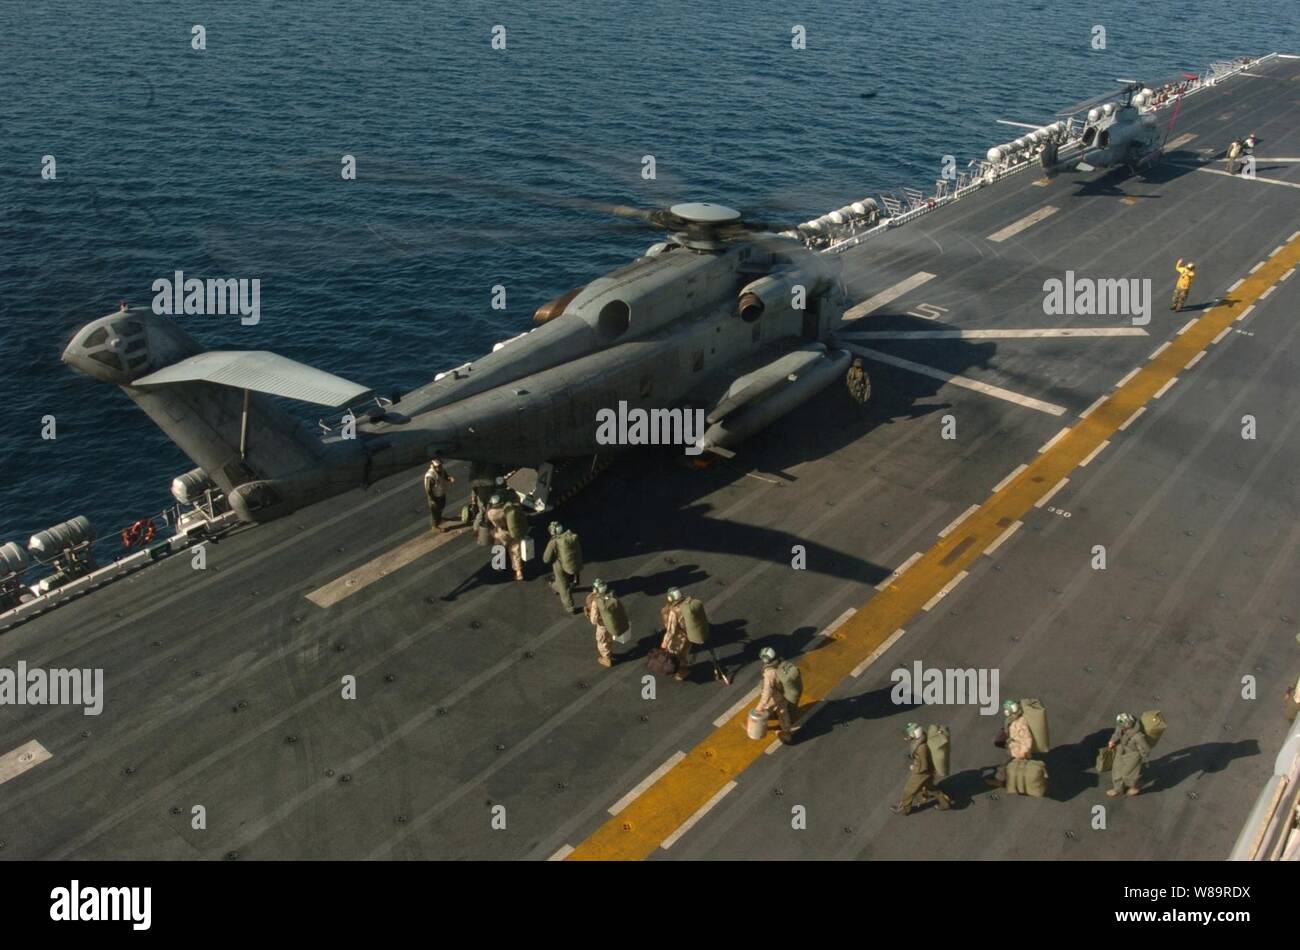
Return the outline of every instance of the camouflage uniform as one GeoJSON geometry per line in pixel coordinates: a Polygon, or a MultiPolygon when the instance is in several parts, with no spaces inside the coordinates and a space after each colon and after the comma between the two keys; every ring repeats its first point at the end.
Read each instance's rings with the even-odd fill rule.
{"type": "Polygon", "coordinates": [[[870,395],[870,384],[860,359],[855,359],[847,373],[846,381],[850,394],[854,400],[860,404],[865,404],[870,395]]]}
{"type": "Polygon", "coordinates": [[[1174,311],[1180,311],[1184,304],[1191,285],[1195,277],[1195,270],[1182,264],[1181,258],[1176,265],[1176,269],[1179,275],[1171,306],[1174,311]]]}
{"type": "Polygon", "coordinates": [[[613,638],[608,629],[604,626],[600,611],[599,595],[595,590],[588,594],[585,603],[585,612],[587,619],[591,622],[595,629],[596,646],[602,665],[610,665],[612,661],[612,648],[613,638]]]}
{"type": "Polygon", "coordinates": [[[560,557],[560,538],[569,539],[571,544],[576,544],[577,536],[570,530],[561,535],[554,536],[548,541],[542,556],[543,563],[553,565],[553,588],[557,593],[565,610],[572,613],[574,609],[572,590],[579,582],[580,563],[573,566],[577,569],[572,573],[566,571],[560,557]]]}
{"type": "Polygon", "coordinates": [[[1116,749],[1112,769],[1113,792],[1119,793],[1128,790],[1130,794],[1136,794],[1141,776],[1142,767],[1147,760],[1151,750],[1149,740],[1136,723],[1133,727],[1118,725],[1109,742],[1116,749]]]}
{"type": "Polygon", "coordinates": [[[924,737],[912,739],[909,751],[910,773],[897,810],[905,816],[915,807],[934,801],[938,802],[938,807],[945,810],[951,806],[951,801],[948,796],[934,787],[935,773],[932,757],[927,741],[924,737]]]}
{"type": "Polygon", "coordinates": [[[676,657],[677,665],[676,679],[685,680],[689,672],[690,653],[692,645],[687,635],[685,620],[675,604],[666,604],[661,611],[661,618],[665,632],[660,648],[676,657]]]}
{"type": "Polygon", "coordinates": [[[1012,759],[1028,759],[1032,757],[1033,740],[1032,733],[1027,722],[1022,714],[1010,720],[1007,725],[1006,730],[1007,737],[1006,748],[1008,755],[1008,760],[998,767],[995,773],[995,779],[1005,786],[1007,778],[1006,768],[1012,759]]]}
{"type": "Polygon", "coordinates": [[[447,472],[441,462],[436,461],[431,463],[423,479],[425,493],[429,508],[432,525],[435,529],[439,528],[445,504],[447,487],[454,479],[447,472]]]}
{"type": "Polygon", "coordinates": [[[770,663],[764,665],[760,698],[756,707],[757,711],[771,715],[775,713],[780,725],[779,736],[783,742],[789,742],[791,738],[791,722],[789,704],[778,676],[779,663],[770,663]]]}
{"type": "Polygon", "coordinates": [[[512,538],[508,527],[506,510],[504,506],[495,506],[487,509],[486,516],[493,529],[493,540],[495,544],[504,545],[508,550],[511,564],[516,580],[522,580],[522,565],[521,542],[512,538]]]}

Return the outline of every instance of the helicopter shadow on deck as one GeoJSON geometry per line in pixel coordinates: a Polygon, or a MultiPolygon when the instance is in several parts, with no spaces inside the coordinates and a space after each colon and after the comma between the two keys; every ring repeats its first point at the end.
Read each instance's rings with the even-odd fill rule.
{"type": "Polygon", "coordinates": [[[1079,181],[1075,197],[1107,196],[1111,197],[1153,199],[1164,197],[1159,194],[1135,190],[1140,184],[1161,185],[1167,184],[1196,171],[1198,167],[1207,164],[1202,156],[1197,153],[1178,150],[1168,154],[1152,167],[1136,172],[1126,167],[1113,168],[1095,177],[1079,181]]]}

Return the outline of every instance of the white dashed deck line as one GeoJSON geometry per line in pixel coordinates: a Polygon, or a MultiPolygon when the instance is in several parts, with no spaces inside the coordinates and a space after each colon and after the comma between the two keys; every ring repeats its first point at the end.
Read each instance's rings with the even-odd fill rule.
{"type": "Polygon", "coordinates": [[[1178,381],[1178,377],[1172,377],[1153,395],[1153,399],[1159,399],[1178,381]]]}
{"type": "Polygon", "coordinates": [[[1264,261],[1260,261],[1251,268],[1249,272],[1250,274],[1254,274],[1264,266],[1266,262],[1264,261]]]}
{"type": "Polygon", "coordinates": [[[947,526],[938,533],[939,538],[945,537],[949,534],[973,513],[979,510],[980,505],[974,504],[969,507],[959,515],[947,526]]]}
{"type": "Polygon", "coordinates": [[[1203,350],[1195,355],[1184,367],[1185,370],[1190,370],[1205,356],[1207,351],[1203,350]]]}
{"type": "Polygon", "coordinates": [[[1016,521],[1011,525],[989,545],[984,549],[983,554],[990,556],[1009,538],[1024,524],[1020,521],[1016,521]]]}
{"type": "Polygon", "coordinates": [[[1180,336],[1186,333],[1190,328],[1196,324],[1198,318],[1191,318],[1184,326],[1178,330],[1176,335],[1180,336]]]}
{"type": "Polygon", "coordinates": [[[565,844],[547,859],[549,861],[564,861],[575,849],[572,845],[565,844]]]}
{"type": "Polygon", "coordinates": [[[1058,442],[1069,433],[1071,427],[1064,427],[1046,443],[1038,449],[1038,454],[1042,454],[1048,451],[1058,442]]]}
{"type": "Polygon", "coordinates": [[[849,321],[861,318],[877,310],[901,296],[933,279],[937,275],[921,271],[899,282],[852,307],[844,313],[843,320],[849,321]]]}
{"type": "Polygon", "coordinates": [[[1084,459],[1079,463],[1079,467],[1085,467],[1091,462],[1111,443],[1107,440],[1100,444],[1084,459]]]}
{"type": "Polygon", "coordinates": [[[761,687],[756,687],[750,691],[743,697],[734,704],[725,712],[713,721],[714,728],[719,728],[723,726],[728,722],[738,713],[749,704],[755,703],[761,692],[761,687]]]}
{"type": "Polygon", "coordinates": [[[1276,289],[1277,285],[1275,284],[1270,286],[1260,295],[1258,299],[1261,300],[1265,299],[1271,295],[1276,289]]]}
{"type": "Polygon", "coordinates": [[[1109,398],[1109,394],[1105,394],[1101,396],[1084,410],[1080,414],[1079,418],[1086,418],[1094,412],[1098,408],[1109,398]]]}
{"type": "Polygon", "coordinates": [[[1044,506],[1069,482],[1069,478],[1062,478],[1053,488],[1041,497],[1035,504],[1036,509],[1044,506]]]}
{"type": "Polygon", "coordinates": [[[864,672],[905,634],[905,628],[899,628],[856,667],[850,673],[851,677],[858,678],[864,672]]]}
{"type": "Polygon", "coordinates": [[[1235,322],[1240,322],[1246,318],[1255,308],[1255,304],[1252,303],[1237,316],[1235,322]]]}
{"type": "Polygon", "coordinates": [[[894,570],[890,576],[876,585],[876,590],[881,591],[893,583],[909,568],[918,560],[923,556],[921,552],[916,552],[894,570]]]}
{"type": "Polygon", "coordinates": [[[1231,331],[1231,327],[1226,327],[1211,341],[1211,345],[1217,344],[1231,331]]]}
{"type": "Polygon", "coordinates": [[[1028,468],[1027,464],[1021,464],[993,487],[992,494],[996,494],[1028,468]]]}
{"type": "Polygon", "coordinates": [[[944,598],[948,594],[963,580],[968,576],[968,571],[962,571],[951,580],[926,603],[923,605],[922,610],[928,612],[944,598]]]}
{"type": "Polygon", "coordinates": [[[617,815],[669,771],[685,758],[685,752],[677,751],[624,796],[608,809],[609,815],[617,815]]]}
{"type": "Polygon", "coordinates": [[[1293,275],[1295,271],[1294,266],[1285,272],[1279,279],[1279,282],[1286,280],[1293,275]]]}
{"type": "Polygon", "coordinates": [[[1227,292],[1230,293],[1239,287],[1245,280],[1245,278],[1240,278],[1227,288],[1227,292]]]}
{"type": "Polygon", "coordinates": [[[52,758],[52,754],[37,740],[32,740],[0,757],[0,785],[24,773],[38,765],[52,758]]]}
{"type": "Polygon", "coordinates": [[[1160,356],[1171,344],[1171,341],[1167,341],[1149,355],[1148,360],[1153,360],[1160,356]]]}
{"type": "Polygon", "coordinates": [[[1047,205],[1023,217],[1001,229],[987,236],[987,240],[997,243],[1002,242],[1024,231],[1057,212],[1058,207],[1047,205]]]}
{"type": "Polygon", "coordinates": [[[681,826],[662,842],[661,848],[665,850],[669,849],[687,832],[697,823],[728,794],[738,786],[734,780],[730,782],[716,793],[681,826]]]}
{"type": "Polygon", "coordinates": [[[1114,388],[1118,389],[1122,388],[1137,375],[1141,368],[1142,367],[1136,367],[1116,383],[1114,388]]]}
{"type": "Polygon", "coordinates": [[[848,608],[825,628],[819,632],[819,636],[826,637],[830,637],[857,612],[857,608],[848,608]]]}
{"type": "Polygon", "coordinates": [[[1123,424],[1119,426],[1119,431],[1124,431],[1146,411],[1146,407],[1144,406],[1138,408],[1123,424]]]}

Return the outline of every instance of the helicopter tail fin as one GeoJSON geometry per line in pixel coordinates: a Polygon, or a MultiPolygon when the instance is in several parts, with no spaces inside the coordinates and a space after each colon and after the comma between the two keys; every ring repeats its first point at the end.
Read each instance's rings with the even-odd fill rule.
{"type": "Polygon", "coordinates": [[[320,439],[269,397],[275,396],[335,406],[353,402],[370,392],[364,387],[272,353],[256,351],[207,351],[171,319],[141,307],[114,313],[87,324],[76,332],[61,357],[73,368],[102,381],[118,384],[188,457],[231,496],[239,485],[283,478],[319,468],[328,454],[320,439]]]}

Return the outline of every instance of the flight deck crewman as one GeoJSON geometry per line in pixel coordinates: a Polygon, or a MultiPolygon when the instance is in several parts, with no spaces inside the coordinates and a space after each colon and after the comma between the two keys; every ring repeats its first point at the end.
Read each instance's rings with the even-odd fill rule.
{"type": "Polygon", "coordinates": [[[610,630],[610,625],[618,622],[613,612],[620,609],[616,598],[602,579],[593,579],[592,590],[585,600],[585,615],[594,628],[599,664],[607,669],[613,665],[612,647],[614,634],[610,630]]]}
{"type": "Polygon", "coordinates": [[[850,393],[853,399],[860,404],[865,404],[870,396],[870,383],[860,357],[855,357],[847,374],[846,382],[850,393]]]}
{"type": "Polygon", "coordinates": [[[500,494],[492,494],[485,516],[493,529],[493,543],[502,545],[508,550],[511,565],[517,581],[523,581],[521,547],[523,536],[518,529],[518,519],[523,518],[522,513],[517,504],[504,502],[500,494]]]}
{"type": "Polygon", "coordinates": [[[1195,263],[1190,261],[1185,264],[1181,258],[1176,262],[1176,269],[1179,275],[1171,305],[1171,310],[1180,311],[1184,304],[1192,283],[1196,276],[1195,263]]]}
{"type": "Polygon", "coordinates": [[[1002,704],[1002,710],[1006,724],[1004,728],[1005,738],[1005,748],[1008,755],[1008,760],[998,767],[994,776],[984,779],[990,787],[1005,787],[1007,780],[1007,767],[1013,759],[1031,759],[1033,744],[1033,736],[1019,703],[1014,700],[1005,700],[1002,704]]]}
{"type": "Polygon", "coordinates": [[[1226,157],[1228,174],[1235,175],[1237,163],[1244,147],[1239,140],[1234,139],[1228,148],[1226,157]]]}
{"type": "Polygon", "coordinates": [[[456,480],[447,472],[441,460],[436,456],[431,459],[429,467],[424,476],[423,482],[433,530],[441,531],[441,519],[445,504],[447,487],[456,480]]]}
{"type": "Polygon", "coordinates": [[[554,578],[551,586],[557,593],[563,607],[568,614],[577,611],[572,599],[572,590],[579,582],[579,576],[582,569],[582,553],[578,536],[572,530],[565,530],[559,522],[552,522],[549,526],[550,537],[542,557],[543,563],[552,565],[554,578]]]}
{"type": "Polygon", "coordinates": [[[667,602],[661,610],[661,615],[664,631],[660,649],[675,656],[677,667],[674,678],[680,682],[688,678],[691,646],[686,627],[686,620],[681,608],[684,599],[680,590],[672,587],[667,593],[667,602]]]}
{"type": "Polygon", "coordinates": [[[1136,796],[1140,792],[1139,784],[1142,768],[1149,756],[1151,749],[1150,743],[1139,722],[1132,714],[1122,713],[1116,717],[1117,726],[1108,744],[1115,752],[1112,770],[1113,787],[1107,791],[1107,797],[1118,797],[1126,792],[1128,796],[1136,796]]]}
{"type": "Polygon", "coordinates": [[[760,652],[759,656],[763,665],[760,697],[756,709],[759,713],[775,714],[779,723],[778,739],[784,744],[792,744],[792,727],[788,701],[779,674],[780,662],[774,649],[765,646],[760,652]]]}
{"type": "Polygon", "coordinates": [[[910,769],[909,776],[898,805],[891,807],[891,811],[904,816],[908,815],[914,808],[932,801],[937,802],[937,807],[943,810],[950,809],[952,802],[948,796],[934,787],[936,772],[924,729],[918,723],[908,723],[904,731],[904,736],[910,743],[909,751],[910,769]]]}

